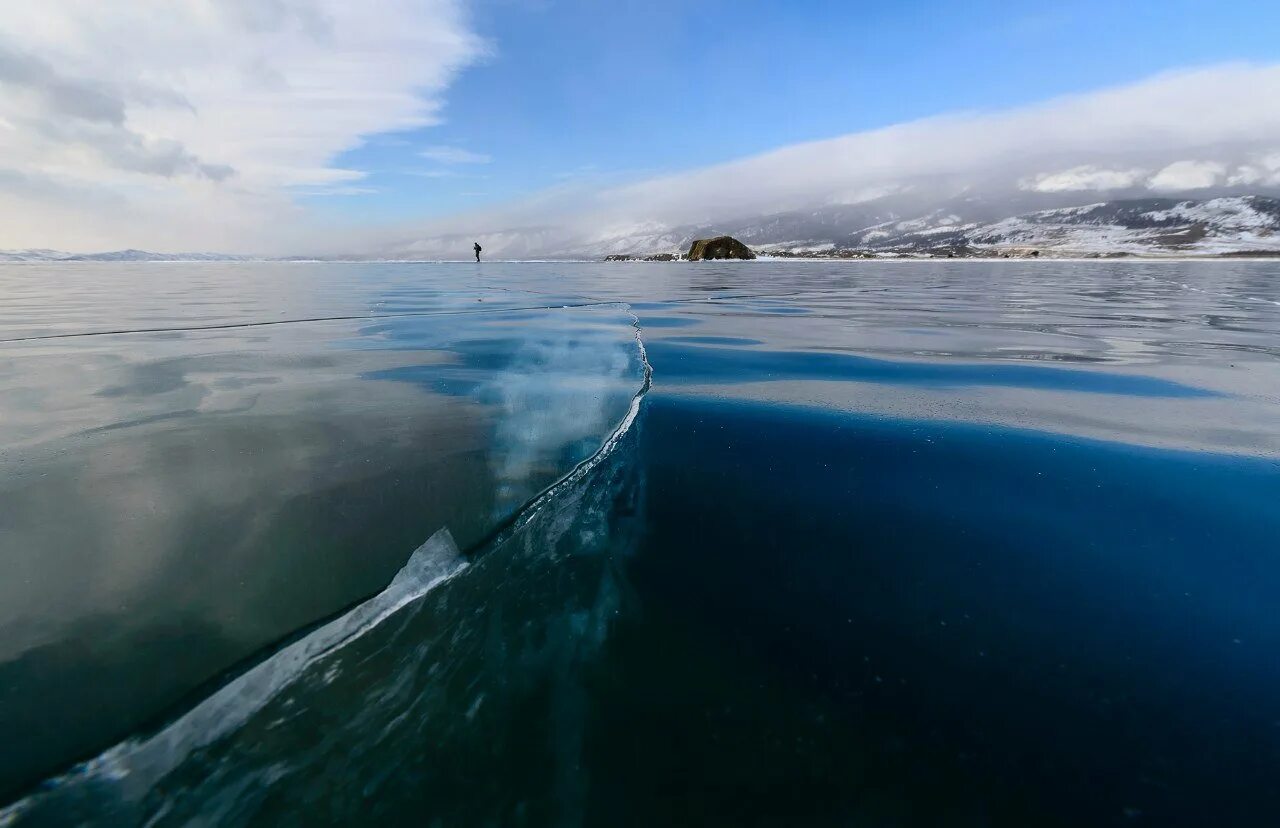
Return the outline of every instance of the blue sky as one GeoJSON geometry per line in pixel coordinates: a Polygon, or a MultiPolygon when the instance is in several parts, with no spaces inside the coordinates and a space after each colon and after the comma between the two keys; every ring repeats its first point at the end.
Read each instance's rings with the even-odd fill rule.
{"type": "Polygon", "coordinates": [[[1007,0],[856,2],[726,0],[205,0],[154,0],[10,2],[0,32],[0,248],[207,250],[276,254],[399,252],[445,256],[475,234],[516,256],[593,249],[607,231],[622,236],[904,193],[919,202],[970,194],[1061,193],[1065,202],[1142,193],[1280,192],[1280,6],[1272,0],[1076,0],[1051,4],[1007,0]]]}
{"type": "Polygon", "coordinates": [[[309,203],[331,217],[371,223],[477,209],[571,181],[616,182],[711,164],[784,146],[948,112],[1000,109],[1136,80],[1169,69],[1238,60],[1271,61],[1280,53],[1280,4],[1189,0],[1040,3],[986,1],[866,3],[795,0],[791,2],[632,0],[485,0],[471,8],[471,26],[490,44],[491,54],[461,73],[444,95],[443,123],[410,132],[370,137],[366,146],[340,155],[334,164],[368,172],[351,195],[311,197],[309,203]],[[420,153],[454,148],[478,156],[465,163],[441,162],[420,153]]]}

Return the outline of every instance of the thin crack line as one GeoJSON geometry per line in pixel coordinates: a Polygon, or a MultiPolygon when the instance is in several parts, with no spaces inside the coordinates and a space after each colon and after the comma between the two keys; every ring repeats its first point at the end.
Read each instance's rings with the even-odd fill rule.
{"type": "MultiPolygon", "coordinates": [[[[610,306],[624,306],[630,308],[631,302],[624,300],[610,300],[585,297],[591,301],[554,305],[542,305],[496,308],[479,308],[467,310],[433,311],[377,314],[343,315],[202,325],[103,330],[30,335],[20,337],[0,338],[0,344],[91,337],[157,333],[179,333],[339,321],[377,321],[402,318],[422,318],[505,313],[610,306]]],[[[777,297],[784,298],[789,294],[746,294],[738,295],[658,300],[654,304],[709,303],[730,300],[777,297]]]]}
{"type": "Polygon", "coordinates": [[[621,302],[600,301],[565,304],[448,311],[432,311],[378,314],[346,315],[203,325],[109,330],[46,334],[0,339],[0,343],[8,343],[71,338],[153,333],[188,332],[245,328],[336,321],[377,321],[400,318],[441,317],[484,314],[506,313],[537,310],[550,310],[625,304],[621,302]]]}

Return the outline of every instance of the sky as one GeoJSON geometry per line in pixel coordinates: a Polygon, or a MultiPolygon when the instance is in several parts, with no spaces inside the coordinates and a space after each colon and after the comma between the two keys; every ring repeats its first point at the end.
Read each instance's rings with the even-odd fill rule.
{"type": "Polygon", "coordinates": [[[845,203],[905,188],[975,186],[1069,193],[1193,193],[1228,187],[1280,186],[1280,7],[1273,2],[1178,0],[1050,4],[988,0],[877,3],[737,0],[367,0],[50,0],[0,3],[0,248],[214,250],[277,255],[395,250],[461,234],[496,240],[536,230],[546,250],[678,224],[826,203],[845,203]]]}

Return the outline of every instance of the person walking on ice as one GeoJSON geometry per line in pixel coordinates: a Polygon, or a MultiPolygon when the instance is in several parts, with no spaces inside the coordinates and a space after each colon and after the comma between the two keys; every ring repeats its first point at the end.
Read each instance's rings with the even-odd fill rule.
{"type": "Polygon", "coordinates": [[[475,257],[477,262],[481,261],[480,260],[480,256],[482,249],[481,245],[476,241],[473,246],[474,246],[475,257]]]}

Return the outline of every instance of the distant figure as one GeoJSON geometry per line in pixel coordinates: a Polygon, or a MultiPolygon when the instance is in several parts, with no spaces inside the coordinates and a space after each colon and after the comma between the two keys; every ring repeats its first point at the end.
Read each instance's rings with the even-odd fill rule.
{"type": "Polygon", "coordinates": [[[477,241],[474,245],[474,249],[476,261],[479,262],[482,249],[481,245],[477,241]]]}

